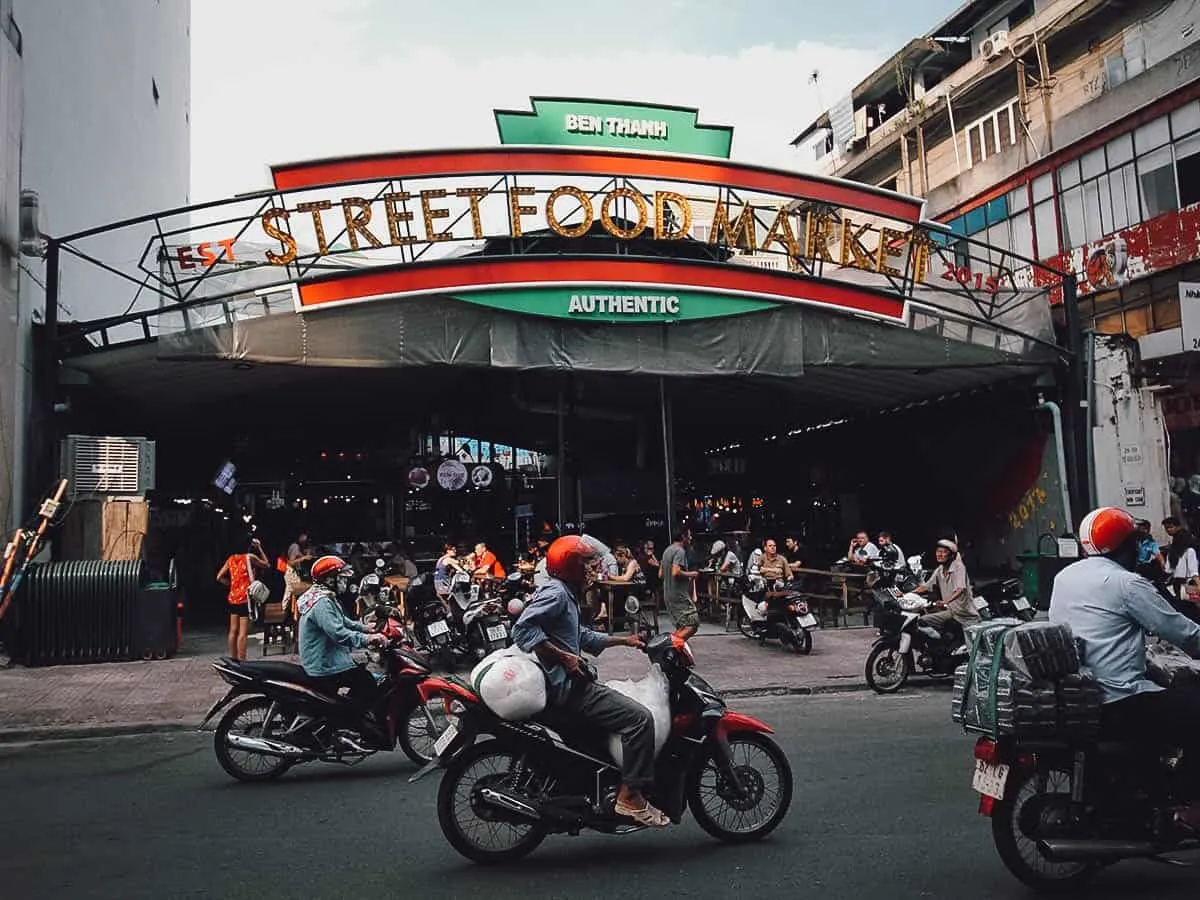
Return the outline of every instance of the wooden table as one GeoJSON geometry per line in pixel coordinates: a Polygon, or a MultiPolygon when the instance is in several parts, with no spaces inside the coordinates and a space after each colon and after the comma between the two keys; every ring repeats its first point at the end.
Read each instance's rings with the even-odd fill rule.
{"type": "Polygon", "coordinates": [[[811,604],[816,604],[821,625],[825,625],[822,609],[826,606],[832,606],[834,610],[833,623],[836,627],[839,612],[842,618],[842,624],[846,625],[851,593],[857,595],[865,585],[867,572],[860,573],[803,568],[792,568],[793,576],[809,576],[807,585],[800,592],[804,599],[811,604]]]}
{"type": "Polygon", "coordinates": [[[605,580],[594,582],[591,587],[600,597],[607,607],[607,618],[604,631],[609,634],[613,634],[620,618],[621,629],[625,627],[626,615],[624,604],[625,600],[632,590],[640,589],[645,590],[644,583],[605,580]]]}

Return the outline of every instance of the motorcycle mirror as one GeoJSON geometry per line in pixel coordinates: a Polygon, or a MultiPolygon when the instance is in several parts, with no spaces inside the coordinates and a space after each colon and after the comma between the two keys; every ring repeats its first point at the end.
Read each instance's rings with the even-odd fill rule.
{"type": "Polygon", "coordinates": [[[385,566],[385,562],[382,558],[378,558],[375,563],[375,567],[378,569],[383,569],[385,566]]]}
{"type": "Polygon", "coordinates": [[[624,607],[627,614],[632,616],[637,614],[640,610],[640,604],[637,598],[633,596],[629,596],[625,601],[624,607]]]}

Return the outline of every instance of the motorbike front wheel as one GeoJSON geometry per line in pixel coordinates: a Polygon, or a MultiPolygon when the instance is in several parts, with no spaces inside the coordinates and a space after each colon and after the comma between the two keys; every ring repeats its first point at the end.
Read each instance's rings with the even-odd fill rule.
{"type": "Polygon", "coordinates": [[[702,761],[690,779],[687,788],[688,805],[700,826],[713,837],[729,843],[741,843],[759,840],[771,833],[784,818],[790,806],[793,789],[792,771],[784,751],[768,736],[756,732],[729,735],[730,764],[744,790],[741,794],[716,758],[716,746],[702,761]]]}
{"type": "Polygon", "coordinates": [[[795,634],[794,650],[799,654],[806,655],[811,653],[813,646],[813,639],[810,632],[800,627],[795,634]]]}
{"type": "Polygon", "coordinates": [[[1005,867],[1023,884],[1041,893],[1062,893],[1076,891],[1099,871],[1098,864],[1081,862],[1052,862],[1038,848],[1039,830],[1043,824],[1063,817],[1062,810],[1069,805],[1071,795],[1070,776],[1067,771],[1019,771],[1014,769],[1010,775],[1003,800],[996,802],[991,819],[994,844],[1005,867]]]}
{"type": "Polygon", "coordinates": [[[214,752],[221,767],[235,779],[246,782],[266,781],[280,777],[293,765],[293,761],[231,747],[228,739],[231,734],[257,738],[271,737],[271,725],[277,720],[267,721],[273,701],[261,696],[252,696],[234,703],[221,718],[214,735],[214,752]]]}
{"type": "Polygon", "coordinates": [[[433,758],[434,744],[448,724],[442,704],[438,701],[429,705],[418,704],[398,717],[398,741],[402,750],[408,758],[418,765],[424,765],[433,758]]]}
{"type": "Polygon", "coordinates": [[[906,682],[911,672],[911,665],[908,655],[900,653],[898,645],[893,642],[878,644],[871,652],[868,658],[865,669],[866,680],[871,689],[880,694],[889,694],[898,691],[906,682]]]}
{"type": "Polygon", "coordinates": [[[757,639],[759,636],[755,630],[749,616],[745,613],[744,609],[740,609],[738,613],[738,629],[745,637],[757,639]]]}
{"type": "Polygon", "coordinates": [[[486,787],[513,788],[518,755],[492,739],[470,747],[451,763],[440,782],[437,801],[438,819],[444,835],[454,849],[476,863],[490,865],[516,861],[528,855],[544,840],[547,830],[541,822],[517,822],[505,817],[500,811],[482,802],[480,792],[486,787]]]}

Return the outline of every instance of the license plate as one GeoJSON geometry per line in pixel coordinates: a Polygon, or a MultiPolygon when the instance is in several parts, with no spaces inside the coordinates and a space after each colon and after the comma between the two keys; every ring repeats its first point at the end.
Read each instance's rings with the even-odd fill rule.
{"type": "Polygon", "coordinates": [[[799,618],[799,623],[801,627],[808,628],[815,628],[818,623],[814,614],[809,614],[799,618]]]}
{"type": "Polygon", "coordinates": [[[449,625],[443,620],[439,620],[431,623],[428,627],[428,632],[431,637],[435,637],[449,632],[449,625]]]}
{"type": "Polygon", "coordinates": [[[452,743],[458,735],[458,730],[455,725],[450,724],[437,740],[434,745],[434,755],[440,757],[452,743]]]}
{"type": "Polygon", "coordinates": [[[1016,610],[1021,611],[1026,611],[1030,609],[1031,605],[1027,598],[1023,596],[1014,599],[1013,604],[1016,610]]]}
{"type": "Polygon", "coordinates": [[[975,791],[998,800],[1003,799],[1010,768],[1007,764],[993,765],[977,759],[973,782],[973,787],[975,791]]]}
{"type": "Polygon", "coordinates": [[[501,624],[500,625],[490,626],[486,628],[487,640],[490,642],[504,640],[507,638],[507,631],[505,625],[501,624]]]}

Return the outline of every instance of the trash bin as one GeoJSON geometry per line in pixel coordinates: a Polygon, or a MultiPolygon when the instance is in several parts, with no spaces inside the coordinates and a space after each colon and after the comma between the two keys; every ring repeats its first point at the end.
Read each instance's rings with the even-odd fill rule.
{"type": "Polygon", "coordinates": [[[1038,539],[1038,550],[1036,554],[1022,554],[1020,558],[1025,568],[1024,577],[1027,588],[1032,583],[1037,608],[1043,612],[1049,609],[1051,593],[1055,576],[1067,566],[1079,559],[1082,555],[1078,541],[1073,534],[1059,535],[1044,532],[1038,539]]]}
{"type": "Polygon", "coordinates": [[[1039,588],[1038,568],[1037,563],[1039,557],[1038,552],[1018,554],[1017,558],[1021,567],[1021,575],[1025,596],[1038,606],[1039,588]]]}

